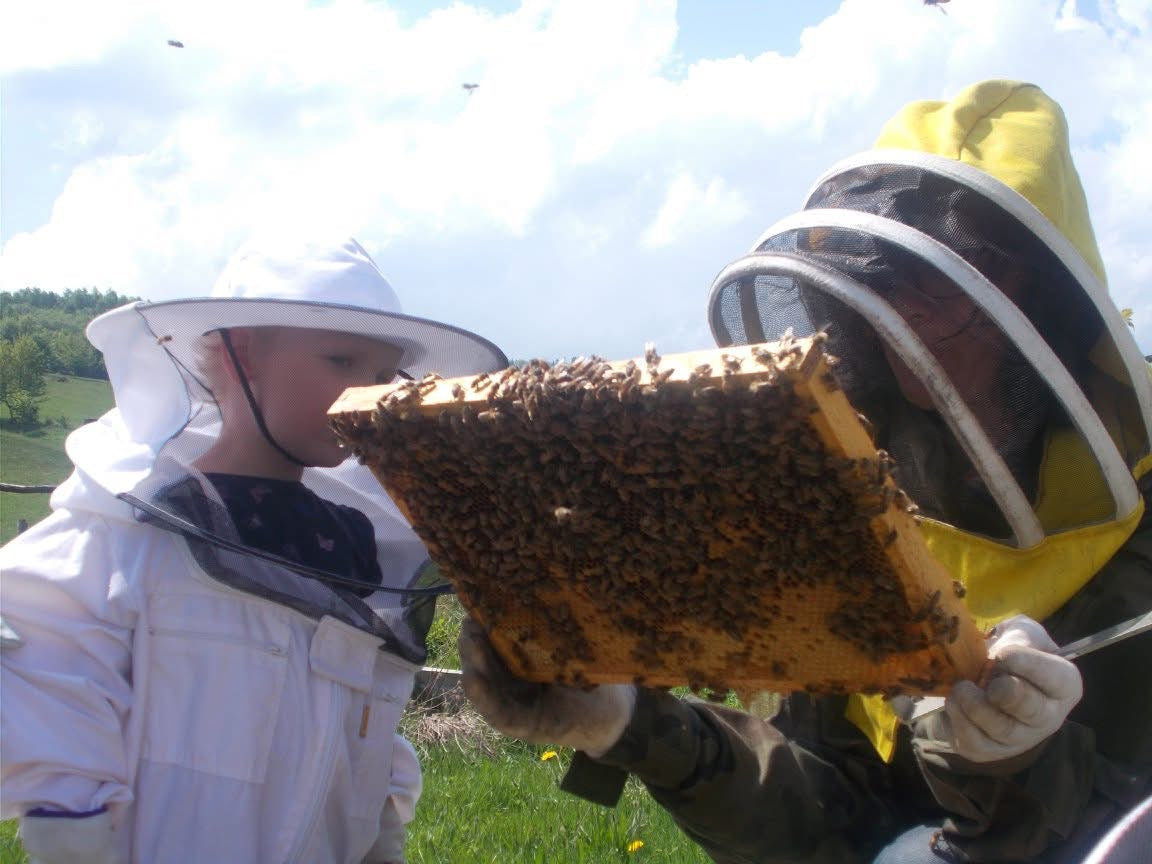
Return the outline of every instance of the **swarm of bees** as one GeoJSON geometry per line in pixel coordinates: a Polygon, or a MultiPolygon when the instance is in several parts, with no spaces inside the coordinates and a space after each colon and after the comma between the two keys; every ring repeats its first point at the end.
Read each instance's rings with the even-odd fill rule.
{"type": "Polygon", "coordinates": [[[626,681],[713,691],[762,689],[822,692],[939,692],[957,678],[975,676],[984,658],[982,640],[946,574],[927,553],[913,518],[914,506],[894,483],[892,460],[875,446],[832,376],[819,339],[785,339],[776,343],[661,357],[650,344],[642,357],[612,363],[593,357],[558,363],[536,361],[498,373],[446,380],[431,375],[420,381],[347,391],[330,412],[339,437],[370,467],[408,517],[471,614],[481,622],[513,672],[528,680],[584,685],[626,681]]]}

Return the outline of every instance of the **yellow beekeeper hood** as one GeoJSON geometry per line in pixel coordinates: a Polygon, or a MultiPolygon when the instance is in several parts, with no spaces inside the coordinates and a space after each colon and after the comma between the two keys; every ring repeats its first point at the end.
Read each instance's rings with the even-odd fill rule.
{"type": "MultiPolygon", "coordinates": [[[[1059,106],[1034,84],[988,80],[967,88],[950,101],[918,101],[905,106],[884,128],[874,149],[840,162],[816,181],[803,210],[771,226],[746,257],[723,270],[711,290],[709,312],[713,333],[720,345],[771,340],[789,326],[798,336],[825,328],[831,353],[841,358],[836,374],[850,399],[876,426],[878,446],[888,448],[898,463],[897,479],[921,507],[921,528],[932,553],[967,587],[967,604],[982,627],[1020,612],[1044,620],[1083,586],[1134,531],[1144,507],[1135,482],[1152,467],[1152,378],[1132,334],[1107,294],[1105,275],[1079,178],[1072,161],[1065,118],[1059,106]]],[[[891,754],[894,717],[874,700],[856,700],[849,713],[886,756],[891,754]]]]}

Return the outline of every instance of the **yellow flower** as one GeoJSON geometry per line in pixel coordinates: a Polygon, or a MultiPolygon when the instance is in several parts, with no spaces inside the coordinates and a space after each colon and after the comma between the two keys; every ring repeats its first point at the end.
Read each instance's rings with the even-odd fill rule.
{"type": "Polygon", "coordinates": [[[549,750],[542,753],[540,757],[541,761],[546,761],[557,757],[557,752],[553,750],[549,750]]]}
{"type": "Polygon", "coordinates": [[[627,845],[626,850],[629,853],[634,853],[640,849],[646,844],[641,840],[638,839],[631,842],[627,845]]]}

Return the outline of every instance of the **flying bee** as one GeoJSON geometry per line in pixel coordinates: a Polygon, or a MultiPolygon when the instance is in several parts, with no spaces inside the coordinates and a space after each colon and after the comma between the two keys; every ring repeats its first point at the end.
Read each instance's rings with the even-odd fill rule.
{"type": "Polygon", "coordinates": [[[928,596],[923,606],[913,615],[912,620],[916,622],[920,622],[926,620],[934,613],[938,606],[941,596],[941,592],[937,590],[928,596]]]}

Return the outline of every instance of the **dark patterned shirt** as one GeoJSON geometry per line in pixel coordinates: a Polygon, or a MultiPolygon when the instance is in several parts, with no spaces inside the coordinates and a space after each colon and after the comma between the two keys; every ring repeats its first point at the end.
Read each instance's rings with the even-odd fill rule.
{"type": "Polygon", "coordinates": [[[207,477],[221,497],[244,543],[301,564],[343,576],[359,579],[371,585],[379,585],[383,579],[377,559],[374,530],[368,518],[358,510],[324,500],[299,482],[208,472],[207,477]]]}

